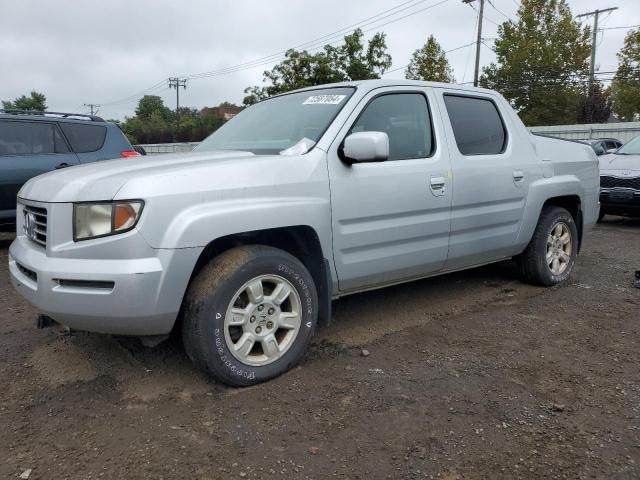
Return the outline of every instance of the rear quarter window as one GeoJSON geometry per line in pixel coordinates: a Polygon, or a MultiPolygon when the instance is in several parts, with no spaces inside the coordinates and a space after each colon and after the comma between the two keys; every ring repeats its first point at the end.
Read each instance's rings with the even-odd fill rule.
{"type": "Polygon", "coordinates": [[[489,99],[468,96],[444,94],[444,100],[451,123],[456,142],[460,153],[467,156],[476,155],[489,155],[503,153],[506,147],[507,139],[507,132],[499,112],[494,102],[489,99]]]}
{"type": "Polygon", "coordinates": [[[81,153],[94,152],[101,149],[104,144],[107,131],[106,126],[69,123],[59,123],[70,144],[75,153],[81,153]]]}

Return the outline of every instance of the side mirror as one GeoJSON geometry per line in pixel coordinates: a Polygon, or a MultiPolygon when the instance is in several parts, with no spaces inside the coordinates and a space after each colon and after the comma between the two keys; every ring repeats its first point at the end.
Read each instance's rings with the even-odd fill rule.
{"type": "Polygon", "coordinates": [[[342,152],[343,159],[349,163],[362,162],[381,162],[387,160],[389,156],[389,139],[387,134],[383,132],[371,131],[354,133],[346,137],[343,143],[342,152]]]}

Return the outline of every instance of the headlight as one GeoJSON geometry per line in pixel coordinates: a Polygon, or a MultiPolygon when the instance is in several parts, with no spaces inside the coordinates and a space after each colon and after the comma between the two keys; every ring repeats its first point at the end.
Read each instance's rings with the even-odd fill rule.
{"type": "Polygon", "coordinates": [[[144,204],[141,200],[126,201],[102,202],[78,203],[74,204],[73,237],[75,241],[84,240],[111,235],[118,233],[123,233],[134,228],[141,214],[144,204]]]}

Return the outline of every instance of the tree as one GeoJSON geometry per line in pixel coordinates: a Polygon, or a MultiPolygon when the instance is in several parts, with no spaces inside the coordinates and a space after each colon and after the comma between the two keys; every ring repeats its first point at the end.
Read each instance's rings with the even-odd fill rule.
{"type": "Polygon", "coordinates": [[[138,117],[145,119],[149,119],[154,112],[158,112],[161,117],[168,121],[172,119],[173,113],[170,108],[166,107],[161,97],[153,95],[144,95],[139,101],[135,112],[138,117]]]}
{"type": "Polygon", "coordinates": [[[433,35],[430,35],[427,41],[422,48],[416,50],[412,55],[411,60],[405,72],[405,78],[413,80],[419,80],[452,83],[455,81],[452,71],[444,51],[433,35]]]}
{"type": "Polygon", "coordinates": [[[363,42],[363,32],[359,28],[351,34],[344,37],[344,43],[337,47],[326,45],[321,52],[311,54],[307,50],[298,51],[292,48],[285,53],[285,59],[270,70],[263,73],[263,81],[270,84],[264,87],[254,86],[245,89],[246,96],[242,102],[246,105],[250,105],[267,97],[296,89],[333,82],[378,78],[391,66],[391,56],[387,53],[386,38],[384,33],[377,33],[368,42],[366,48],[363,42]]]}
{"type": "Polygon", "coordinates": [[[344,43],[337,47],[326,45],[324,50],[337,77],[342,81],[362,80],[379,78],[392,64],[391,56],[387,53],[386,38],[385,33],[376,33],[368,42],[366,49],[363,43],[364,34],[361,29],[356,29],[353,33],[344,37],[344,43]]]}
{"type": "Polygon", "coordinates": [[[33,91],[32,90],[29,97],[23,95],[15,99],[13,102],[9,101],[2,101],[3,108],[7,110],[17,110],[40,111],[44,111],[47,109],[46,102],[46,98],[44,94],[33,91]]]}
{"type": "Polygon", "coordinates": [[[617,55],[619,63],[612,85],[613,108],[616,114],[623,120],[628,121],[632,121],[640,119],[640,28],[627,33],[623,47],[617,55]]]}
{"type": "Polygon", "coordinates": [[[551,125],[575,122],[579,99],[585,92],[585,83],[588,73],[588,58],[590,54],[589,27],[583,29],[573,18],[565,0],[522,0],[516,23],[510,20],[499,26],[494,46],[497,61],[484,69],[480,84],[499,91],[509,100],[527,125],[551,125]]]}
{"type": "MultiPolygon", "coordinates": [[[[174,114],[169,108],[165,106],[161,97],[146,95],[139,100],[135,116],[126,118],[120,125],[132,144],[136,144],[201,141],[218,128],[224,123],[224,119],[219,116],[211,115],[202,115],[197,109],[188,107],[180,107],[180,130],[176,131],[175,127],[174,114]]],[[[234,106],[225,101],[223,106],[234,106]]]]}
{"type": "Polygon", "coordinates": [[[577,124],[606,123],[610,117],[612,110],[612,100],[609,89],[603,89],[601,82],[594,82],[592,88],[591,92],[581,98],[579,102],[577,116],[577,124]]]}

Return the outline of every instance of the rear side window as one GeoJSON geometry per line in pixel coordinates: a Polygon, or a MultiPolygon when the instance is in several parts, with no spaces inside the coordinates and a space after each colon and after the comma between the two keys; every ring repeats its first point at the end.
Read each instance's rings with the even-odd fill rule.
{"type": "Polygon", "coordinates": [[[506,146],[507,135],[504,125],[496,106],[491,100],[480,98],[455,95],[445,95],[444,99],[459,151],[464,155],[484,155],[499,154],[503,152],[506,146]]]}
{"type": "Polygon", "coordinates": [[[389,160],[398,160],[430,157],[433,152],[433,134],[426,97],[418,93],[398,93],[396,94],[386,94],[375,98],[368,104],[355,123],[349,133],[353,133],[365,131],[377,131],[387,133],[389,140],[389,160]]]}
{"type": "Polygon", "coordinates": [[[67,153],[69,150],[63,138],[55,124],[43,122],[5,121],[0,121],[0,156],[30,155],[63,153],[67,153]]]}
{"type": "Polygon", "coordinates": [[[93,152],[101,149],[104,144],[106,135],[106,127],[97,125],[80,124],[72,123],[59,123],[70,144],[74,152],[81,153],[93,152]]]}

